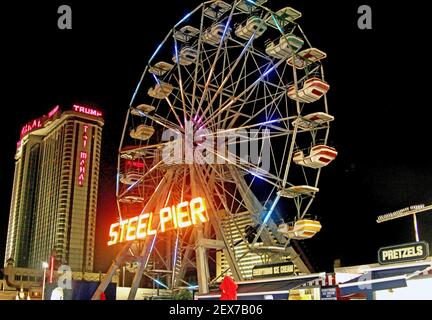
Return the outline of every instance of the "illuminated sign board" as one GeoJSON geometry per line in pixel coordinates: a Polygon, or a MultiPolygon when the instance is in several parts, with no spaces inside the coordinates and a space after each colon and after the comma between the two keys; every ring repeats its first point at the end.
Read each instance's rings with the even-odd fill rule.
{"type": "Polygon", "coordinates": [[[46,121],[51,119],[52,118],[57,114],[59,110],[59,106],[56,106],[55,108],[48,113],[48,115],[45,115],[37,119],[31,121],[26,124],[22,127],[20,137],[21,139],[29,133],[33,131],[44,127],[46,121]]]}
{"type": "Polygon", "coordinates": [[[258,278],[277,277],[293,275],[295,271],[294,268],[294,264],[290,262],[285,262],[283,263],[269,264],[254,266],[252,271],[252,275],[254,279],[258,278]]]}
{"type": "Polygon", "coordinates": [[[86,107],[75,105],[73,105],[73,110],[80,113],[93,116],[100,117],[102,116],[102,112],[101,112],[97,110],[86,107]]]}
{"type": "Polygon", "coordinates": [[[138,216],[115,223],[111,225],[109,234],[111,239],[108,243],[109,246],[125,242],[145,239],[148,236],[156,235],[158,233],[163,233],[169,230],[176,229],[180,229],[208,221],[204,199],[200,197],[191,200],[190,202],[186,201],[173,206],[162,208],[156,217],[153,212],[142,214],[138,216]]]}
{"type": "Polygon", "coordinates": [[[381,264],[388,264],[419,260],[423,260],[429,257],[429,246],[427,242],[417,242],[400,245],[381,248],[378,253],[378,262],[381,264]]]}
{"type": "Polygon", "coordinates": [[[21,138],[25,136],[28,133],[32,131],[43,127],[43,118],[39,118],[32,121],[23,126],[21,132],[21,138]]]}
{"type": "Polygon", "coordinates": [[[48,114],[48,118],[51,118],[55,116],[58,112],[60,108],[61,107],[57,106],[55,108],[51,110],[48,114]]]}
{"type": "Polygon", "coordinates": [[[330,287],[326,288],[321,288],[321,300],[338,300],[338,288],[336,287],[330,287]]]}
{"type": "Polygon", "coordinates": [[[79,186],[83,186],[85,181],[86,171],[86,166],[88,155],[87,149],[88,135],[88,130],[89,126],[84,124],[83,128],[82,145],[83,150],[80,152],[79,161],[79,169],[78,182],[79,186]]]}
{"type": "MultiPolygon", "coordinates": [[[[22,143],[22,139],[31,132],[45,127],[45,125],[55,117],[60,111],[60,106],[56,105],[48,114],[41,117],[33,120],[24,125],[21,130],[20,135],[20,139],[17,143],[17,149],[21,148],[22,143]]],[[[73,105],[72,110],[80,113],[97,117],[102,117],[102,112],[91,108],[75,105],[73,105]]],[[[80,158],[80,161],[85,159],[80,158]]],[[[82,156],[85,157],[84,153],[82,156]]]]}

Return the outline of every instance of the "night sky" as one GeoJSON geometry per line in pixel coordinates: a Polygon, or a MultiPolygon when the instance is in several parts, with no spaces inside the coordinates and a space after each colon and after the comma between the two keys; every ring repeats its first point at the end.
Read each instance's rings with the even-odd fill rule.
{"type": "MultiPolygon", "coordinates": [[[[328,96],[330,111],[336,119],[332,126],[330,142],[340,152],[337,160],[322,172],[320,190],[313,207],[314,214],[320,216],[323,229],[315,238],[304,244],[317,271],[332,271],[334,259],[340,258],[343,265],[376,263],[379,247],[415,241],[411,218],[405,218],[379,225],[375,222],[378,215],[419,203],[432,204],[431,110],[429,81],[422,80],[431,72],[427,48],[430,34],[424,25],[428,23],[424,1],[410,1],[410,7],[382,1],[291,1],[271,0],[266,4],[275,10],[289,5],[304,13],[299,22],[312,44],[329,54],[324,64],[327,80],[331,86],[328,96]],[[357,8],[363,4],[371,5],[373,12],[373,30],[357,29],[357,8]]],[[[3,147],[0,158],[0,261],[3,261],[13,177],[15,147],[23,124],[46,113],[58,104],[66,109],[75,103],[103,110],[105,114],[96,243],[95,271],[106,271],[117,248],[106,248],[109,226],[116,217],[114,194],[115,190],[116,154],[129,101],[150,56],[172,26],[202,1],[196,0],[179,0],[137,1],[125,0],[120,2],[86,1],[24,1],[14,4],[2,4],[0,13],[1,47],[1,71],[2,123],[0,127],[3,147]],[[73,30],[57,30],[57,7],[68,3],[73,9],[73,30]]],[[[420,239],[432,242],[432,212],[419,215],[420,239]]]]}

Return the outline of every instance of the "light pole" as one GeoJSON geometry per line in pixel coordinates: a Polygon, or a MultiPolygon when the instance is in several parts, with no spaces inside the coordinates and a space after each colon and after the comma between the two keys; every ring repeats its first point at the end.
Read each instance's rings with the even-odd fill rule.
{"type": "Polygon", "coordinates": [[[46,275],[46,271],[49,266],[47,262],[42,262],[42,266],[44,271],[43,276],[42,294],[42,300],[44,300],[45,294],[45,289],[46,275]]]}
{"type": "Polygon", "coordinates": [[[419,242],[419,237],[417,219],[417,214],[425,212],[432,211],[432,205],[426,206],[423,204],[419,204],[421,205],[414,205],[394,212],[379,216],[376,223],[380,223],[400,218],[408,216],[413,216],[414,231],[416,240],[416,242],[419,242]]]}

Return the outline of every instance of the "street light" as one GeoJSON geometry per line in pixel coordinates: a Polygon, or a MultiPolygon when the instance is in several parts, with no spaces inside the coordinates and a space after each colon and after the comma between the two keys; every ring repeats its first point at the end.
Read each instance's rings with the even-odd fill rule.
{"type": "Polygon", "coordinates": [[[47,262],[42,262],[42,267],[44,271],[43,276],[42,294],[42,300],[44,300],[45,292],[45,287],[46,275],[46,271],[49,266],[47,262]]]}
{"type": "Polygon", "coordinates": [[[21,288],[19,294],[19,298],[20,300],[24,300],[25,296],[24,290],[25,289],[21,288]]]}
{"type": "Polygon", "coordinates": [[[421,205],[414,205],[394,212],[379,216],[377,219],[377,223],[381,223],[392,220],[408,216],[413,216],[413,220],[414,228],[415,232],[416,242],[419,242],[418,228],[417,221],[417,214],[425,212],[430,211],[432,210],[432,205],[426,206],[423,204],[419,204],[421,205]]]}

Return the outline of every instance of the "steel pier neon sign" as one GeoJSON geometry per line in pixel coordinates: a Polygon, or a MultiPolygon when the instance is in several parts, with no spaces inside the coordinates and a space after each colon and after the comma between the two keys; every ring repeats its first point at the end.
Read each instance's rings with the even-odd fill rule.
{"type": "Polygon", "coordinates": [[[158,233],[163,233],[169,230],[186,228],[192,225],[196,225],[200,223],[204,223],[208,221],[204,199],[200,197],[191,200],[190,202],[186,201],[178,204],[174,206],[166,207],[160,210],[158,216],[156,216],[152,213],[145,213],[138,216],[115,223],[111,225],[109,234],[111,239],[108,243],[109,246],[125,242],[144,239],[148,236],[156,235],[158,233]]]}

